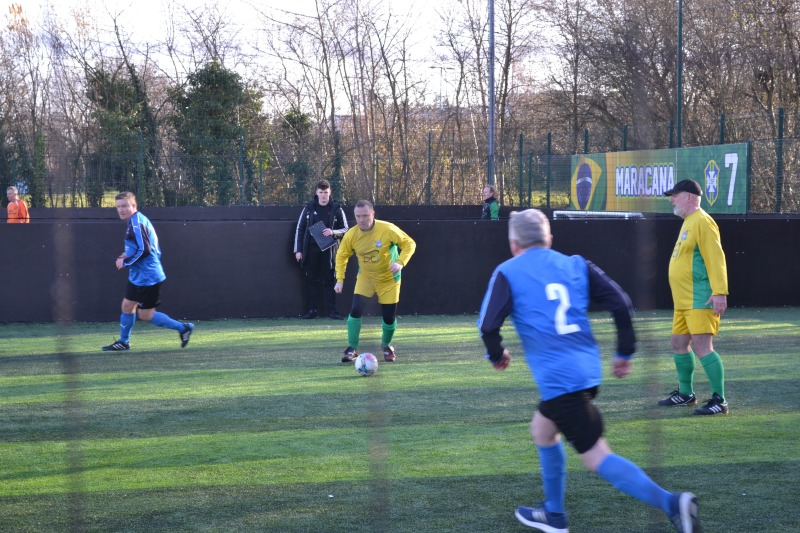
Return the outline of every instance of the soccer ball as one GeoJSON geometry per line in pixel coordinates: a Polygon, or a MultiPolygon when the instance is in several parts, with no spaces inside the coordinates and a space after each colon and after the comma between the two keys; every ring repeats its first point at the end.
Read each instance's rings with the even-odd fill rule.
{"type": "Polygon", "coordinates": [[[364,377],[368,377],[373,375],[376,373],[378,366],[378,360],[374,354],[366,352],[357,356],[354,365],[359,374],[364,377]]]}

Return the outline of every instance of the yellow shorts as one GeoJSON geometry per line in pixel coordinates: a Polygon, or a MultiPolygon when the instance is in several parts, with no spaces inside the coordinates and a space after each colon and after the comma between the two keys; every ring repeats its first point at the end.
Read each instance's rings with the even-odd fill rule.
{"type": "Polygon", "coordinates": [[[354,293],[369,298],[377,294],[378,300],[380,304],[395,304],[399,302],[400,286],[400,281],[380,282],[374,282],[364,276],[357,276],[354,293]]]}
{"type": "Polygon", "coordinates": [[[706,334],[717,335],[720,322],[720,317],[714,315],[713,309],[675,309],[673,319],[672,334],[678,335],[697,334],[706,334]]]}

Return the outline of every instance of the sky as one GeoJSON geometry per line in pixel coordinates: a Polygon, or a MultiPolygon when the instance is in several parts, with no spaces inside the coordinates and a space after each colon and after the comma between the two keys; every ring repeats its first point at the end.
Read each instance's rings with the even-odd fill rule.
{"type": "MultiPolygon", "coordinates": [[[[43,6],[49,5],[51,10],[65,17],[74,9],[88,6],[100,23],[110,22],[112,16],[117,16],[121,26],[134,41],[148,40],[148,35],[156,36],[163,28],[158,19],[163,18],[167,4],[174,3],[162,0],[0,0],[4,12],[11,3],[20,4],[32,20],[36,20],[44,10],[43,6]]],[[[257,11],[263,12],[271,8],[279,12],[283,10],[311,14],[315,13],[314,0],[222,0],[173,0],[178,4],[192,9],[206,5],[216,5],[221,12],[228,14],[245,29],[258,23],[257,11]]],[[[435,7],[443,5],[441,1],[423,0],[383,0],[383,6],[389,6],[398,15],[410,12],[419,17],[419,23],[414,25],[420,41],[431,46],[435,22],[438,18],[435,7]]]]}
{"type": "MultiPolygon", "coordinates": [[[[196,10],[205,6],[214,6],[217,11],[229,16],[234,25],[230,30],[238,29],[237,39],[245,56],[249,52],[260,58],[264,57],[263,50],[268,48],[262,45],[266,34],[256,31],[262,23],[264,13],[274,10],[274,19],[287,20],[293,18],[284,11],[315,15],[315,0],[0,0],[0,24],[11,3],[22,5],[24,12],[35,25],[45,11],[54,12],[67,21],[72,19],[71,12],[88,8],[102,31],[111,31],[114,17],[122,30],[123,37],[135,44],[159,44],[165,41],[168,17],[167,8],[171,6],[176,13],[175,18],[182,19],[181,7],[191,10],[196,10]]],[[[440,58],[447,53],[436,46],[435,37],[442,24],[438,12],[453,6],[457,0],[338,0],[345,2],[356,2],[377,4],[383,9],[389,9],[396,18],[409,18],[412,34],[407,59],[422,76],[430,82],[440,101],[452,90],[455,69],[444,66],[440,58]]],[[[525,67],[529,74],[543,70],[525,67]]],[[[147,47],[148,53],[160,53],[156,50],[147,47]]],[[[474,0],[479,7],[482,0],[474,0]]],[[[487,10],[490,0],[485,0],[487,10]]]]}
{"type": "MultiPolygon", "coordinates": [[[[249,27],[256,40],[264,37],[254,30],[263,18],[261,14],[273,8],[275,19],[292,19],[282,11],[286,10],[302,14],[316,14],[315,0],[175,0],[0,0],[0,13],[7,14],[7,6],[13,3],[21,5],[26,16],[36,25],[44,12],[54,12],[66,21],[72,20],[71,12],[88,9],[102,30],[111,32],[113,18],[117,20],[123,35],[133,43],[146,44],[156,44],[164,41],[168,6],[180,6],[193,10],[209,5],[215,6],[218,11],[228,16],[241,28],[237,40],[256,45],[255,41],[246,42],[249,27]]],[[[409,15],[413,27],[412,43],[408,59],[423,69],[439,99],[448,93],[450,71],[436,61],[434,36],[440,19],[435,11],[448,3],[443,0],[371,0],[375,2],[380,1],[382,8],[391,10],[395,16],[404,18],[409,15]]]]}

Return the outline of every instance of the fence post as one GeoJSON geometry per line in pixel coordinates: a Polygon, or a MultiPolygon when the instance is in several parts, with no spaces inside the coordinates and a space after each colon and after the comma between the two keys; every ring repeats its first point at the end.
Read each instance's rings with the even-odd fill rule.
{"type": "Polygon", "coordinates": [[[529,151],[528,160],[528,180],[527,203],[527,207],[531,207],[532,201],[532,179],[533,175],[532,171],[533,163],[533,153],[529,151]]]}
{"type": "Polygon", "coordinates": [[[432,164],[432,138],[430,130],[428,133],[427,145],[428,143],[427,150],[428,157],[427,166],[427,174],[426,195],[427,205],[431,205],[431,186],[432,164]]]}
{"type": "Polygon", "coordinates": [[[380,161],[378,153],[377,155],[376,153],[374,163],[374,187],[375,191],[374,195],[376,202],[380,202],[379,197],[380,186],[379,163],[380,161]]]}
{"type": "Polygon", "coordinates": [[[455,129],[451,133],[451,138],[450,159],[449,163],[450,169],[450,181],[451,201],[451,205],[455,205],[455,129]]]}
{"type": "Polygon", "coordinates": [[[244,205],[245,187],[245,173],[244,142],[243,133],[244,132],[240,131],[240,139],[239,150],[240,154],[239,169],[239,190],[240,188],[239,195],[240,199],[239,201],[239,205],[244,205]]]}
{"type": "Polygon", "coordinates": [[[331,162],[332,168],[330,179],[331,189],[335,191],[339,191],[340,196],[342,193],[342,189],[341,185],[342,177],[342,157],[340,145],[341,141],[340,132],[337,128],[333,134],[333,157],[331,162]]]}
{"type": "Polygon", "coordinates": [[[588,155],[589,151],[589,129],[585,127],[584,134],[584,144],[583,153],[588,155]]]}
{"type": "Polygon", "coordinates": [[[146,198],[143,194],[144,168],[144,144],[143,133],[139,132],[139,148],[137,160],[137,197],[139,202],[146,203],[146,198]]]}
{"type": "Polygon", "coordinates": [[[627,151],[627,145],[628,129],[628,125],[624,123],[622,130],[622,151],[627,151]]]}
{"type": "Polygon", "coordinates": [[[725,115],[723,112],[720,116],[719,135],[719,143],[720,145],[725,144],[725,115]]]}
{"type": "Polygon", "coordinates": [[[547,147],[546,180],[546,204],[545,204],[548,209],[550,208],[550,196],[552,173],[551,161],[552,143],[552,133],[548,131],[547,136],[547,147]]]}
{"type": "Polygon", "coordinates": [[[751,140],[747,142],[747,152],[749,156],[747,157],[746,178],[747,187],[746,188],[746,212],[748,215],[751,211],[752,185],[752,159],[753,141],[751,140]]]}
{"type": "Polygon", "coordinates": [[[779,108],[778,113],[778,137],[776,143],[776,197],[775,212],[780,214],[782,205],[783,169],[783,150],[784,128],[784,108],[779,108]]]}
{"type": "Polygon", "coordinates": [[[258,205],[261,206],[263,205],[263,196],[262,198],[263,190],[263,154],[259,154],[259,168],[258,191],[258,205]]]}
{"type": "Polygon", "coordinates": [[[674,129],[675,129],[673,120],[670,120],[668,124],[668,131],[669,137],[668,146],[670,149],[674,148],[674,129]]]}
{"type": "Polygon", "coordinates": [[[519,137],[519,145],[518,168],[519,190],[519,205],[522,206],[523,204],[523,154],[524,134],[520,132],[519,137]]]}

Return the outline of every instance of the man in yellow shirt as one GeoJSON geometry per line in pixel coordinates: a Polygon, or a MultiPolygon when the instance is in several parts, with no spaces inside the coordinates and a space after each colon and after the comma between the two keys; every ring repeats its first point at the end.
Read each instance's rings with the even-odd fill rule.
{"type": "Polygon", "coordinates": [[[341,295],[348,261],[352,255],[356,255],[359,266],[351,309],[347,319],[348,345],[342,358],[342,362],[351,362],[357,357],[362,321],[364,299],[377,295],[382,311],[382,343],[384,360],[391,363],[397,359],[391,342],[396,328],[396,309],[399,298],[401,282],[401,271],[414,253],[416,246],[415,241],[394,224],[375,219],[374,207],[369,200],[359,200],[355,206],[354,211],[357,227],[350,229],[343,237],[336,256],[336,283],[333,290],[341,295]]]}
{"type": "Polygon", "coordinates": [[[17,187],[13,186],[9,186],[7,189],[7,196],[9,203],[7,207],[7,222],[21,224],[26,223],[30,223],[30,218],[27,206],[23,200],[19,196],[17,187]]]}
{"type": "Polygon", "coordinates": [[[669,197],[675,215],[684,219],[669,265],[669,281],[674,303],[674,312],[671,341],[680,388],[658,403],[663,406],[676,406],[697,405],[697,400],[693,388],[693,380],[696,363],[695,356],[699,358],[712,389],[712,397],[701,407],[694,410],[694,414],[703,415],[727,414],[728,410],[724,386],[724,367],[720,357],[713,347],[713,338],[718,332],[721,317],[727,309],[728,282],[725,256],[721,243],[718,225],[700,206],[702,194],[701,186],[695,180],[682,180],[664,194],[669,197]]]}

